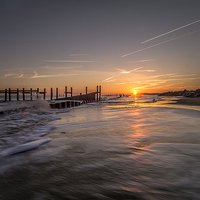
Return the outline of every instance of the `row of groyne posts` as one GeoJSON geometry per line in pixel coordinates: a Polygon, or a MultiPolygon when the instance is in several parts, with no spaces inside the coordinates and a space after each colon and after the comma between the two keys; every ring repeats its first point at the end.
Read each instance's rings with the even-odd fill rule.
{"type": "MultiPolygon", "coordinates": [[[[48,101],[51,108],[61,108],[78,106],[82,104],[89,103],[96,101],[100,101],[101,97],[101,86],[97,86],[97,90],[94,92],[88,93],[88,90],[86,86],[86,93],[84,94],[80,93],[80,95],[73,96],[73,90],[71,86],[71,89],[68,93],[67,88],[67,86],[65,86],[65,96],[59,99],[58,88],[56,88],[56,98],[53,98],[53,88],[51,88],[50,93],[50,100],[48,101]],[[70,94],[69,96],[67,95],[70,94]]],[[[9,89],[1,90],[0,89],[0,93],[4,93],[5,95],[5,101],[11,101],[11,95],[14,94],[16,95],[16,100],[19,101],[20,99],[20,94],[22,94],[22,100],[25,101],[25,94],[29,94],[30,96],[29,100],[33,100],[33,95],[35,92],[36,96],[36,99],[38,99],[40,95],[44,95],[43,96],[44,101],[46,98],[46,89],[45,87],[43,91],[38,90],[40,89],[38,87],[37,90],[33,90],[31,87],[29,90],[25,90],[24,88],[21,90],[17,89],[12,91],[10,87],[9,89]]]]}

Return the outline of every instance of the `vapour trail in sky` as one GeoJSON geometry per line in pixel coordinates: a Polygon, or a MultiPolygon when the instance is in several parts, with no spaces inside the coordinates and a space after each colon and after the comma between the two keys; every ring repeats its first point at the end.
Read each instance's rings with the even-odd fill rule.
{"type": "Polygon", "coordinates": [[[193,34],[200,31],[200,30],[192,32],[191,32],[187,34],[185,34],[175,38],[162,42],[159,43],[145,48],[132,52],[121,56],[121,57],[125,57],[130,55],[136,53],[146,50],[152,48],[156,46],[158,46],[165,43],[178,39],[186,36],[189,35],[193,34]]]}
{"type": "Polygon", "coordinates": [[[57,63],[61,62],[59,63],[66,63],[64,62],[69,63],[67,62],[71,63],[69,62],[73,63],[77,63],[75,62],[79,63],[83,62],[82,63],[94,62],[96,61],[87,61],[73,60],[44,60],[42,61],[49,62],[56,62],[54,63],[59,62],[57,63]]]}
{"type": "Polygon", "coordinates": [[[176,31],[191,25],[196,23],[200,22],[200,20],[196,20],[198,21],[195,21],[186,25],[180,27],[165,33],[157,36],[155,37],[142,42],[141,44],[143,44],[150,41],[163,36],[176,31]]]}

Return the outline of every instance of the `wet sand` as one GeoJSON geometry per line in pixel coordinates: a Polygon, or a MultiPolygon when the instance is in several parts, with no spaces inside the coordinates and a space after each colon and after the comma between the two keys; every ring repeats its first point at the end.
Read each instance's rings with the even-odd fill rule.
{"type": "Polygon", "coordinates": [[[176,101],[178,102],[175,103],[179,104],[190,105],[200,105],[200,97],[196,97],[198,98],[182,98],[176,101]]]}

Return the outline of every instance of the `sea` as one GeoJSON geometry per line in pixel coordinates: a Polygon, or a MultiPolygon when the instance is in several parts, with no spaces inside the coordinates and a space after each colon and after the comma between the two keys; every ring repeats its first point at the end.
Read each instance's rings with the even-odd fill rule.
{"type": "Polygon", "coordinates": [[[77,107],[60,109],[50,109],[48,102],[43,100],[0,102],[0,200],[102,200],[139,200],[200,199],[200,106],[180,105],[176,104],[177,97],[162,97],[153,95],[119,97],[113,96],[103,96],[102,101],[85,104],[77,107]]]}

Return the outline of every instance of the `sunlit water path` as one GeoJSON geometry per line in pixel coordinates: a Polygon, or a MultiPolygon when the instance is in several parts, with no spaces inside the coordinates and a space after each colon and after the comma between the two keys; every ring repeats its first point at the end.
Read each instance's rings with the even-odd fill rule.
{"type": "MultiPolygon", "coordinates": [[[[23,109],[19,109],[22,105],[13,104],[12,112],[1,114],[0,119],[0,199],[31,199],[35,200],[52,199],[200,199],[200,111],[199,106],[184,106],[175,104],[168,98],[161,99],[155,96],[142,96],[144,97],[114,98],[105,101],[85,105],[71,109],[55,110],[48,110],[45,105],[35,106],[33,110],[30,105],[23,109]],[[21,144],[30,149],[20,153],[21,144]],[[154,97],[157,102],[152,102],[154,97]]],[[[1,104],[1,110],[5,110],[5,105],[1,104]]]]}

